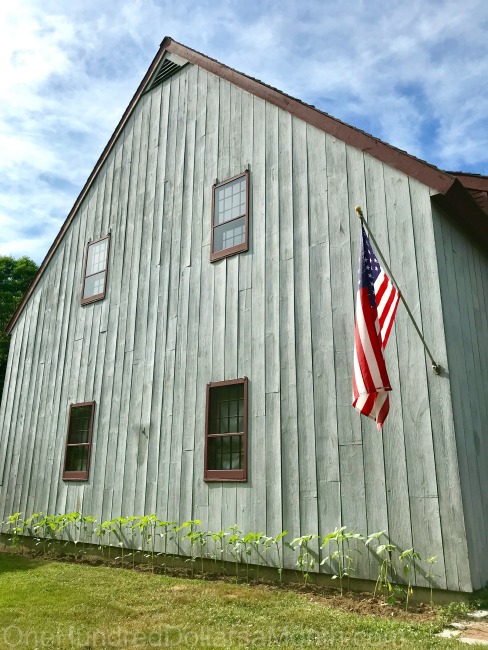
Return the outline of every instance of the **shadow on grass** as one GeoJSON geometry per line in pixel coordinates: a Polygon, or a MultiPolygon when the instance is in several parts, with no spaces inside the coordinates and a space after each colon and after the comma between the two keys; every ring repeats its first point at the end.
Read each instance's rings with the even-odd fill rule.
{"type": "Polygon", "coordinates": [[[35,569],[42,564],[40,560],[33,559],[12,553],[6,552],[0,552],[0,575],[9,572],[27,571],[35,569]]]}

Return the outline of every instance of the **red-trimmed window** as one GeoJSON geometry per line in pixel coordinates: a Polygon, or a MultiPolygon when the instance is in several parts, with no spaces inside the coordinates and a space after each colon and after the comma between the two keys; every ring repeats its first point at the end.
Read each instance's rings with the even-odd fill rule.
{"type": "Polygon", "coordinates": [[[212,234],[211,239],[211,261],[215,261],[228,256],[248,250],[249,246],[249,172],[247,171],[242,174],[213,186],[212,234]]]}
{"type": "Polygon", "coordinates": [[[98,240],[89,243],[86,250],[83,280],[82,297],[81,304],[86,304],[105,298],[107,276],[110,234],[98,240]]]}
{"type": "Polygon", "coordinates": [[[205,456],[205,463],[204,480],[209,481],[247,481],[247,475],[248,384],[247,378],[233,380],[207,384],[206,411],[205,456]]]}
{"type": "Polygon", "coordinates": [[[63,480],[87,480],[89,471],[92,436],[95,402],[84,402],[86,403],[72,404],[70,406],[64,465],[63,476],[63,480]]]}

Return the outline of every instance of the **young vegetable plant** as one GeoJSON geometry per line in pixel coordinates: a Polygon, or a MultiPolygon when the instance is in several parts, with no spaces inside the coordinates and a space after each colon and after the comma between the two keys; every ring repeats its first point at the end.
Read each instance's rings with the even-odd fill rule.
{"type": "MultiPolygon", "coordinates": [[[[10,537],[9,540],[11,543],[11,547],[14,548],[17,546],[19,539],[19,535],[21,535],[23,530],[24,524],[23,520],[21,518],[22,513],[18,512],[9,516],[5,522],[9,527],[7,533],[10,537]]],[[[22,548],[22,554],[23,552],[23,546],[22,548]]]]}
{"type": "MultiPolygon", "coordinates": [[[[110,520],[102,523],[101,527],[103,530],[103,535],[107,534],[108,558],[109,562],[111,558],[111,542],[110,538],[112,534],[116,532],[116,524],[114,520],[110,520]]],[[[97,532],[99,535],[101,534],[97,532]]]]}
{"type": "Polygon", "coordinates": [[[217,533],[208,532],[208,535],[212,540],[214,544],[214,551],[211,557],[214,561],[216,568],[217,562],[219,556],[222,563],[222,567],[223,569],[224,557],[224,539],[230,534],[223,530],[222,530],[217,533]]]}
{"type": "Polygon", "coordinates": [[[310,571],[314,569],[316,561],[309,547],[309,543],[314,539],[318,539],[320,537],[315,534],[308,534],[294,539],[290,544],[286,544],[294,551],[298,549],[299,553],[297,560],[297,564],[302,574],[302,578],[305,584],[308,583],[310,571]]]}
{"type": "Polygon", "coordinates": [[[429,570],[426,574],[426,578],[428,579],[430,590],[430,603],[431,609],[433,606],[433,582],[436,575],[433,571],[434,565],[437,561],[437,556],[433,556],[427,559],[430,566],[429,570]]]}
{"type": "Polygon", "coordinates": [[[256,578],[259,578],[259,570],[261,565],[261,561],[266,564],[265,556],[272,546],[272,538],[265,536],[263,532],[258,533],[249,533],[249,541],[252,551],[255,555],[256,565],[256,578]]]}
{"type": "Polygon", "coordinates": [[[276,549],[277,557],[277,569],[278,571],[280,584],[282,584],[283,562],[283,554],[279,552],[281,547],[283,543],[283,538],[288,534],[287,530],[280,532],[275,538],[272,539],[272,543],[276,549]]]}
{"type": "Polygon", "coordinates": [[[393,584],[389,577],[393,575],[394,569],[392,559],[392,553],[396,550],[396,546],[392,544],[381,544],[376,548],[376,552],[382,559],[379,574],[375,585],[374,596],[385,589],[389,595],[387,599],[388,604],[393,604],[395,600],[393,596],[393,584]]]}
{"type": "Polygon", "coordinates": [[[176,521],[172,529],[172,533],[169,539],[174,542],[176,547],[176,551],[175,555],[182,555],[181,548],[181,532],[187,528],[191,528],[193,521],[185,521],[184,523],[178,526],[176,521]]]}
{"type": "Polygon", "coordinates": [[[331,561],[331,568],[332,566],[332,561],[337,561],[337,572],[331,577],[334,579],[339,578],[341,597],[343,594],[343,579],[347,574],[347,573],[344,567],[344,557],[343,545],[345,538],[344,532],[346,528],[346,525],[338,529],[337,527],[330,533],[323,538],[321,549],[325,548],[330,543],[335,543],[337,548],[328,556],[321,561],[321,565],[323,565],[327,562],[331,561]]]}
{"type": "Polygon", "coordinates": [[[346,576],[349,590],[350,586],[350,575],[355,571],[354,566],[354,560],[352,555],[353,551],[360,552],[356,549],[351,549],[351,542],[354,540],[364,540],[364,536],[359,533],[353,531],[345,532],[347,526],[337,528],[323,539],[322,548],[326,547],[328,543],[336,544],[336,549],[329,556],[322,560],[321,565],[334,559],[337,563],[337,572],[331,577],[334,579],[339,579],[341,597],[343,594],[343,581],[346,576]]]}
{"type": "Polygon", "coordinates": [[[230,536],[227,542],[228,547],[230,547],[231,556],[234,560],[236,573],[236,581],[240,580],[239,579],[239,564],[241,560],[241,552],[242,546],[241,531],[239,530],[237,525],[232,526],[228,529],[235,534],[230,536]]]}
{"type": "Polygon", "coordinates": [[[240,541],[243,549],[246,566],[246,579],[249,583],[249,567],[252,551],[251,542],[255,533],[249,533],[242,537],[240,541]]]}
{"type": "Polygon", "coordinates": [[[413,590],[411,584],[416,561],[422,561],[420,556],[413,548],[403,551],[399,556],[400,562],[402,563],[404,576],[407,582],[406,595],[406,611],[408,611],[409,596],[413,594],[413,590]]]}
{"type": "Polygon", "coordinates": [[[126,527],[128,528],[130,536],[130,552],[127,556],[132,557],[132,567],[134,570],[135,566],[136,545],[135,538],[137,526],[140,517],[132,515],[132,516],[126,518],[126,527]]]}
{"type": "Polygon", "coordinates": [[[169,532],[178,524],[175,521],[157,520],[155,524],[155,531],[157,528],[161,528],[162,532],[157,533],[161,539],[163,543],[163,549],[162,554],[167,557],[167,545],[169,532]]]}
{"type": "Polygon", "coordinates": [[[91,539],[93,533],[94,525],[96,522],[96,516],[84,516],[82,515],[80,520],[81,526],[82,551],[82,553],[84,556],[86,553],[85,547],[88,536],[91,539]],[[90,526],[91,528],[90,534],[87,533],[90,526]]]}
{"type": "Polygon", "coordinates": [[[27,531],[27,534],[32,537],[36,537],[37,523],[42,517],[42,513],[33,513],[29,518],[24,521],[24,532],[27,531]]]}
{"type": "Polygon", "coordinates": [[[196,556],[194,553],[194,548],[197,548],[201,563],[201,572],[203,575],[204,571],[203,567],[204,561],[204,548],[206,544],[207,538],[208,533],[199,531],[190,530],[187,535],[183,537],[183,540],[188,539],[190,543],[190,557],[188,561],[192,562],[191,563],[191,574],[193,578],[194,572],[194,565],[196,561],[196,556]]]}
{"type": "Polygon", "coordinates": [[[52,545],[52,541],[56,538],[56,534],[59,528],[57,520],[58,518],[53,515],[49,516],[45,515],[39,524],[39,526],[42,530],[42,541],[43,555],[46,556],[46,549],[52,545]]]}
{"type": "Polygon", "coordinates": [[[114,561],[121,559],[121,566],[124,567],[124,555],[125,541],[124,536],[123,529],[127,524],[127,517],[118,517],[111,520],[112,528],[115,535],[118,540],[118,544],[121,549],[121,556],[114,557],[114,561]]]}

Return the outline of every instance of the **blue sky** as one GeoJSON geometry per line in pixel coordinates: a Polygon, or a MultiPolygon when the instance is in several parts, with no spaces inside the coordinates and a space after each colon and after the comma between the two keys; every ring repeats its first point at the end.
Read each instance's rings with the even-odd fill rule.
{"type": "Polygon", "coordinates": [[[185,44],[303,100],[410,153],[445,169],[488,174],[488,6],[485,0],[409,0],[277,1],[201,2],[154,0],[115,0],[105,3],[93,0],[18,0],[0,5],[0,254],[28,255],[40,263],[166,34],[185,44]]]}

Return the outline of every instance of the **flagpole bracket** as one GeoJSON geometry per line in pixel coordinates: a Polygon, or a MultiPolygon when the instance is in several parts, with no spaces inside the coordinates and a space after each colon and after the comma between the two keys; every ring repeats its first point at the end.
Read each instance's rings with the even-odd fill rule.
{"type": "Polygon", "coordinates": [[[440,375],[441,371],[441,366],[437,363],[434,361],[432,361],[432,368],[434,372],[436,375],[440,375]]]}

